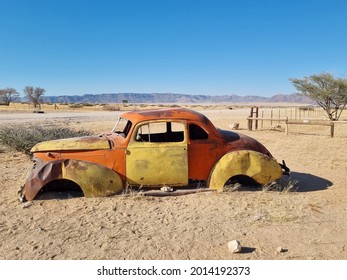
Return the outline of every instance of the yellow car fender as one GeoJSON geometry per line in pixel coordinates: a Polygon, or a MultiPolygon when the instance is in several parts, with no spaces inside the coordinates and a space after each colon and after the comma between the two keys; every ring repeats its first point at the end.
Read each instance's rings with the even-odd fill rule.
{"type": "Polygon", "coordinates": [[[83,192],[85,197],[92,197],[109,196],[118,193],[123,190],[123,183],[119,175],[113,170],[98,164],[85,161],[68,159],[50,161],[36,167],[28,178],[21,191],[20,197],[24,198],[27,200],[32,200],[45,185],[53,181],[61,179],[66,179],[72,181],[78,185],[79,185],[83,192]]]}
{"type": "Polygon", "coordinates": [[[239,175],[244,175],[250,177],[258,183],[263,185],[264,184],[274,181],[282,176],[282,169],[279,163],[273,158],[258,152],[249,150],[241,150],[239,151],[231,152],[225,155],[216,163],[211,172],[208,181],[209,188],[217,190],[218,192],[222,192],[225,183],[232,177],[239,175]]]}

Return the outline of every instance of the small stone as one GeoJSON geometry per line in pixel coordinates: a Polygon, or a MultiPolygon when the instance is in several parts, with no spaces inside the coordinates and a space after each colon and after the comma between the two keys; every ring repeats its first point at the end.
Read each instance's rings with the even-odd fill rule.
{"type": "Polygon", "coordinates": [[[172,192],[175,190],[171,187],[165,186],[160,189],[160,190],[164,192],[172,192]]]}
{"type": "Polygon", "coordinates": [[[33,202],[29,201],[24,203],[23,202],[22,207],[23,209],[28,208],[34,204],[33,202]]]}
{"type": "Polygon", "coordinates": [[[284,247],[277,247],[276,251],[278,252],[276,253],[283,253],[288,251],[289,250],[282,248],[284,247]]]}
{"type": "Polygon", "coordinates": [[[229,125],[229,128],[233,130],[238,130],[239,128],[239,123],[233,123],[229,125]]]}
{"type": "Polygon", "coordinates": [[[240,253],[242,249],[242,247],[239,241],[237,240],[233,240],[228,242],[228,248],[231,253],[240,253]]]}

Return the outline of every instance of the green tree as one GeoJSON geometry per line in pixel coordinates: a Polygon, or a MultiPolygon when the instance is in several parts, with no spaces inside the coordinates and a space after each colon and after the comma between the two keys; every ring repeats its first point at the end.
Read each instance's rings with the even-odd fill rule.
{"type": "Polygon", "coordinates": [[[4,104],[8,106],[12,102],[18,100],[19,94],[14,88],[6,88],[4,89],[0,89],[0,103],[4,104]]]}
{"type": "Polygon", "coordinates": [[[303,79],[291,78],[290,80],[295,88],[297,89],[298,93],[306,96],[317,102],[325,111],[327,115],[330,120],[338,120],[340,117],[342,112],[345,108],[347,103],[347,79],[339,78],[335,78],[331,73],[323,73],[312,75],[308,77],[304,77],[303,79]]]}
{"type": "Polygon", "coordinates": [[[24,89],[24,93],[31,103],[33,103],[34,107],[35,108],[39,107],[40,109],[40,103],[41,99],[45,92],[45,89],[39,87],[27,86],[24,89]]]}

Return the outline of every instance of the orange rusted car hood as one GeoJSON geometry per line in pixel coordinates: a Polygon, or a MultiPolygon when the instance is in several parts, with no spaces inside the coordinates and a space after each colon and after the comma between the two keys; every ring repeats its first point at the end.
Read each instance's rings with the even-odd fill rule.
{"type": "Polygon", "coordinates": [[[111,149],[112,145],[110,140],[104,136],[86,136],[88,137],[83,137],[63,139],[47,141],[36,144],[31,150],[31,152],[56,151],[80,150],[102,150],[111,149]]]}

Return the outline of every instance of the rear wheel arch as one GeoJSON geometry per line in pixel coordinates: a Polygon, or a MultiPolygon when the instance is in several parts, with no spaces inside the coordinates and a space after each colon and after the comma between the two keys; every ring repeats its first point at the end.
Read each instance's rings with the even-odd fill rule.
{"type": "Polygon", "coordinates": [[[220,192],[223,191],[223,187],[229,179],[238,176],[247,176],[256,182],[262,185],[274,181],[282,176],[282,171],[281,167],[274,158],[268,156],[258,152],[250,150],[242,150],[238,151],[235,151],[225,154],[215,165],[210,173],[208,181],[208,188],[215,189],[220,192]]]}

